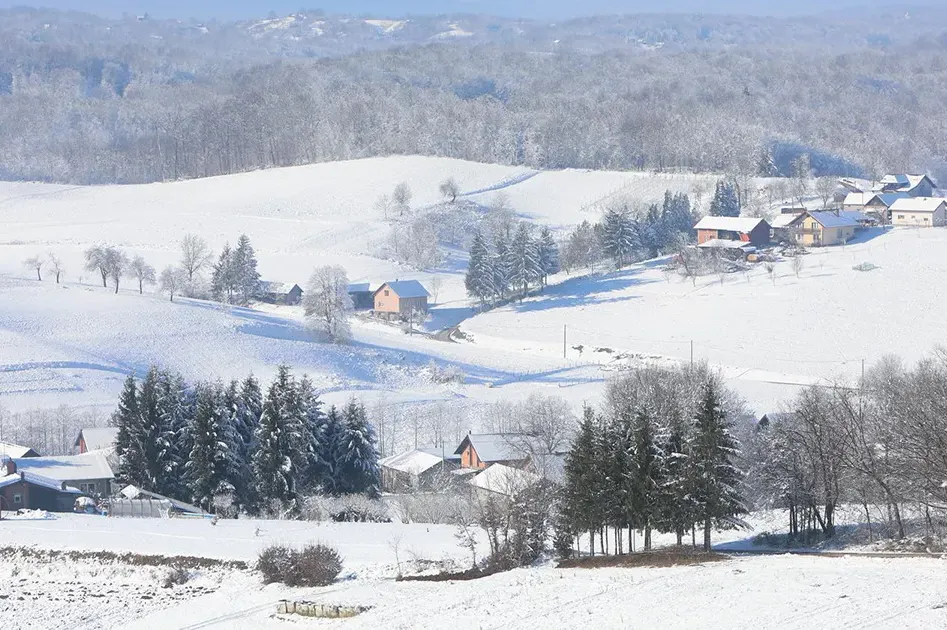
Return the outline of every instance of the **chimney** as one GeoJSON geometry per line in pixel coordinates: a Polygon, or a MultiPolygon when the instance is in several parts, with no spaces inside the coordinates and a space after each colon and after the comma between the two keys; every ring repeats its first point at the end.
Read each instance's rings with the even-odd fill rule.
{"type": "Polygon", "coordinates": [[[4,472],[5,475],[12,475],[17,473],[16,465],[13,459],[8,457],[4,457],[0,463],[0,467],[4,472]]]}

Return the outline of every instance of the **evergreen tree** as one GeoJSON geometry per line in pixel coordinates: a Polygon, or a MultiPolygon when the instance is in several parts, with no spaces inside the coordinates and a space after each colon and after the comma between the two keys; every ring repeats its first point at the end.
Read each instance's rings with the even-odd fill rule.
{"type": "Polygon", "coordinates": [[[632,474],[633,478],[635,512],[637,516],[637,524],[644,532],[644,550],[650,550],[652,529],[659,522],[660,516],[659,510],[663,496],[662,487],[664,482],[662,452],[658,444],[658,438],[654,415],[650,409],[642,408],[635,414],[634,429],[634,462],[632,474]]]}
{"type": "Polygon", "coordinates": [[[140,418],[137,399],[137,384],[133,375],[129,375],[126,379],[120,398],[118,407],[111,417],[111,424],[118,428],[115,446],[115,450],[118,461],[118,467],[116,471],[116,482],[122,485],[130,485],[140,486],[146,477],[146,467],[140,441],[140,418]]]}
{"type": "Polygon", "coordinates": [[[538,249],[531,236],[531,226],[525,222],[521,222],[517,228],[510,248],[509,287],[522,291],[521,296],[527,295],[529,283],[542,277],[542,273],[538,253],[538,249]]]}
{"type": "Polygon", "coordinates": [[[232,490],[227,480],[227,474],[231,467],[231,455],[228,444],[229,439],[227,422],[228,418],[224,404],[222,386],[218,384],[201,384],[197,389],[195,415],[190,427],[192,448],[185,469],[187,484],[194,502],[208,511],[214,511],[214,497],[220,493],[232,490]]]}
{"type": "Polygon", "coordinates": [[[329,494],[338,495],[342,493],[342,448],[346,433],[343,415],[333,404],[325,416],[318,456],[320,468],[320,476],[324,491],[329,494]]]}
{"type": "Polygon", "coordinates": [[[705,384],[694,422],[693,455],[695,502],[697,513],[704,525],[704,551],[711,551],[711,528],[732,528],[742,525],[736,517],[747,512],[739,489],[743,474],[734,466],[734,460],[739,452],[739,444],[730,431],[730,426],[721,404],[719,387],[713,379],[709,379],[705,384]]]}
{"type": "Polygon", "coordinates": [[[559,248],[553,237],[552,233],[547,226],[543,226],[540,233],[539,246],[539,264],[541,272],[541,283],[544,287],[548,282],[548,276],[558,273],[561,269],[559,252],[559,248]]]}
{"type": "Polygon", "coordinates": [[[605,253],[615,261],[616,266],[620,269],[631,260],[633,251],[638,246],[635,225],[629,211],[625,208],[607,210],[603,222],[603,246],[605,253]]]}
{"type": "Polygon", "coordinates": [[[295,465],[300,461],[299,453],[305,437],[301,434],[295,383],[287,366],[280,366],[275,379],[268,390],[255,436],[256,449],[253,456],[253,467],[257,491],[263,501],[276,501],[291,509],[295,504],[298,471],[295,465]]]}
{"type": "Polygon", "coordinates": [[[343,425],[338,445],[337,476],[338,483],[337,490],[340,494],[358,494],[365,493],[371,496],[377,496],[379,492],[380,472],[378,461],[377,441],[374,430],[367,419],[365,409],[353,398],[346,407],[343,413],[343,425]]]}
{"type": "MultiPolygon", "coordinates": [[[[641,246],[648,250],[648,254],[650,258],[656,258],[660,253],[661,248],[666,245],[667,240],[664,234],[664,221],[660,211],[656,204],[651,204],[643,221],[639,222],[637,238],[641,246]]],[[[667,203],[667,195],[664,202],[667,203]]]]}
{"type": "Polygon", "coordinates": [[[140,385],[138,397],[139,425],[139,438],[141,446],[142,458],[145,468],[145,476],[141,481],[141,489],[158,492],[163,488],[167,474],[164,455],[163,442],[164,433],[162,420],[159,411],[159,370],[153,366],[148,372],[140,385]]]}
{"type": "Polygon", "coordinates": [[[588,532],[590,536],[590,551],[594,556],[594,532],[600,528],[604,521],[604,508],[602,498],[605,489],[602,462],[598,448],[598,430],[600,423],[591,408],[586,407],[576,438],[566,459],[564,469],[564,482],[562,492],[562,509],[563,519],[577,536],[580,532],[588,532]]]}
{"type": "Polygon", "coordinates": [[[158,441],[156,469],[160,471],[156,487],[156,491],[167,496],[182,498],[188,496],[184,479],[184,466],[190,453],[188,425],[193,415],[192,403],[190,394],[182,376],[158,371],[156,390],[157,395],[156,406],[158,429],[158,441]]]}
{"type": "Polygon", "coordinates": [[[302,423],[303,447],[300,453],[301,457],[299,464],[300,476],[299,487],[304,490],[315,491],[324,487],[327,474],[327,467],[321,459],[326,421],[325,415],[322,410],[322,404],[317,395],[309,378],[305,376],[299,381],[297,389],[302,423]]]}
{"type": "Polygon", "coordinates": [[[667,424],[666,431],[667,435],[661,446],[663,452],[664,472],[663,495],[660,508],[661,530],[675,533],[678,546],[682,545],[684,533],[696,520],[694,505],[694,480],[691,455],[691,438],[688,426],[678,412],[674,411],[667,424]]]}
{"type": "Polygon", "coordinates": [[[505,235],[499,233],[495,239],[494,250],[493,255],[490,259],[490,267],[493,272],[493,289],[497,299],[504,299],[508,294],[511,288],[512,267],[513,267],[511,250],[509,242],[505,235]]]}
{"type": "Polygon", "coordinates": [[[764,147],[761,152],[757,167],[757,174],[761,177],[779,177],[780,175],[779,170],[775,162],[771,147],[764,147]]]}
{"type": "Polygon", "coordinates": [[[233,270],[235,297],[238,304],[245,305],[260,294],[260,275],[257,269],[257,262],[254,250],[246,234],[240,236],[233,254],[233,270]]]}
{"type": "Polygon", "coordinates": [[[261,418],[263,405],[261,388],[256,378],[251,374],[240,384],[233,427],[236,444],[235,448],[234,469],[231,478],[238,507],[253,512],[258,506],[258,498],[254,482],[252,460],[255,449],[255,435],[261,418]]]}
{"type": "Polygon", "coordinates": [[[740,216],[741,210],[740,203],[735,184],[731,182],[721,180],[717,182],[714,196],[710,205],[710,214],[713,216],[723,216],[736,217],[740,216]]]}
{"type": "Polygon", "coordinates": [[[492,259],[488,246],[480,231],[477,231],[474,235],[469,254],[469,261],[465,281],[465,285],[468,295],[478,299],[482,306],[489,299],[493,299],[496,294],[494,283],[495,278],[491,263],[492,259]]]}
{"type": "Polygon", "coordinates": [[[214,299],[230,304],[234,303],[234,296],[237,285],[236,260],[234,253],[228,242],[222,250],[217,262],[213,268],[211,286],[214,299]]]}

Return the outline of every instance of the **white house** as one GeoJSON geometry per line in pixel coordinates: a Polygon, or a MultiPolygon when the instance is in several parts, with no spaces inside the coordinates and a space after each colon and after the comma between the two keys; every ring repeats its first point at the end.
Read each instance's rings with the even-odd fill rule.
{"type": "Polygon", "coordinates": [[[944,226],[947,221],[947,199],[932,197],[914,197],[912,198],[899,199],[892,204],[890,208],[891,224],[901,226],[928,227],[944,226]]]}

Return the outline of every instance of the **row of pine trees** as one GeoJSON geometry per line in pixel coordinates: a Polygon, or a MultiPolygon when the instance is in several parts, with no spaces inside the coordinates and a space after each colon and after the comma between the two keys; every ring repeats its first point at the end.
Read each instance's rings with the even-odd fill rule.
{"type": "Polygon", "coordinates": [[[557,547],[566,551],[583,535],[589,535],[589,552],[594,555],[596,534],[603,554],[611,547],[606,536],[612,531],[612,544],[617,554],[624,551],[623,532],[643,531],[643,549],[650,550],[652,531],[676,534],[679,546],[686,533],[704,527],[704,550],[710,551],[710,533],[713,528],[733,528],[741,525],[739,516],[746,512],[741,490],[742,474],[735,465],[740,445],[731,433],[730,424],[722,403],[720,386],[712,376],[704,382],[696,407],[691,414],[679,413],[680,407],[666,406],[662,413],[649,403],[622,406],[602,416],[587,408],[577,436],[567,460],[559,514],[557,547]]]}
{"type": "Polygon", "coordinates": [[[526,222],[520,222],[512,234],[501,231],[489,242],[480,230],[475,234],[470,248],[468,268],[465,283],[468,295],[478,299],[482,304],[493,303],[519,295],[524,297],[531,286],[545,286],[548,276],[559,272],[560,266],[558,245],[547,227],[541,228],[538,238],[533,235],[532,226],[526,222]]]}
{"type": "Polygon", "coordinates": [[[213,267],[211,282],[211,290],[215,300],[231,304],[248,305],[252,299],[258,298],[262,290],[255,252],[248,237],[244,234],[239,237],[236,248],[231,248],[230,243],[226,244],[213,267]]]}
{"type": "Polygon", "coordinates": [[[139,383],[133,375],[128,377],[111,423],[118,428],[116,451],[118,458],[117,481],[185,501],[191,501],[209,511],[254,513],[276,510],[292,512],[298,506],[297,499],[302,494],[379,494],[379,471],[376,438],[363,406],[353,399],[343,408],[324,409],[308,377],[294,378],[288,367],[282,365],[264,394],[258,380],[251,375],[240,381],[187,384],[181,376],[153,367],[139,383]]]}

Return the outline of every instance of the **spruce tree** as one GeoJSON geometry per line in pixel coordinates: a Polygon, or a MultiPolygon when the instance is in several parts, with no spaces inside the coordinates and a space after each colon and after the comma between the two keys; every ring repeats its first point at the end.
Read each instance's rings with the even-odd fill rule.
{"type": "Polygon", "coordinates": [[[325,415],[322,411],[322,404],[317,395],[309,378],[305,375],[299,382],[297,388],[302,424],[302,431],[303,437],[299,465],[300,474],[299,485],[300,489],[310,491],[319,491],[324,485],[327,467],[321,459],[326,422],[325,415]]]}
{"type": "Polygon", "coordinates": [[[625,264],[631,260],[633,251],[638,245],[635,224],[626,208],[608,210],[605,214],[602,226],[603,234],[603,248],[606,254],[614,260],[617,268],[622,269],[625,264]]]}
{"type": "Polygon", "coordinates": [[[122,485],[131,485],[140,486],[146,477],[146,468],[140,442],[140,415],[138,410],[136,378],[130,374],[126,379],[119,401],[118,407],[111,417],[111,424],[118,428],[115,446],[115,450],[118,461],[118,465],[115,476],[116,482],[122,485]]]}
{"type": "Polygon", "coordinates": [[[699,517],[704,523],[704,550],[709,552],[711,548],[711,532],[713,527],[730,529],[741,525],[736,517],[747,512],[740,490],[742,474],[733,463],[739,452],[739,443],[730,432],[730,425],[722,406],[718,384],[711,378],[704,385],[702,395],[694,421],[693,438],[693,457],[695,506],[699,517]]]}
{"type": "Polygon", "coordinates": [[[494,271],[491,264],[492,260],[488,246],[480,231],[476,231],[470,248],[468,268],[465,278],[465,287],[469,296],[477,298],[483,306],[488,299],[493,299],[496,293],[494,285],[494,271]]]}
{"type": "Polygon", "coordinates": [[[493,254],[490,258],[490,268],[493,272],[492,279],[494,293],[496,298],[501,300],[507,297],[511,289],[512,261],[511,249],[508,239],[502,234],[498,234],[495,240],[493,254]]]}
{"type": "Polygon", "coordinates": [[[721,180],[716,183],[715,193],[710,205],[710,214],[713,216],[718,216],[739,217],[741,212],[740,202],[737,193],[735,185],[731,182],[721,180]]]}
{"type": "Polygon", "coordinates": [[[526,295],[531,281],[538,280],[541,276],[540,262],[538,258],[538,250],[531,236],[530,225],[525,222],[521,222],[516,231],[510,249],[509,285],[515,290],[520,290],[522,297],[526,295]]]}
{"type": "Polygon", "coordinates": [[[633,471],[634,501],[638,525],[644,532],[644,550],[650,550],[652,529],[659,523],[661,502],[664,497],[662,492],[664,477],[662,453],[658,443],[657,429],[653,411],[644,406],[636,412],[634,422],[634,460],[633,471]]]}
{"type": "Polygon", "coordinates": [[[562,491],[562,511],[564,519],[575,535],[588,531],[590,538],[590,553],[594,554],[594,532],[600,528],[604,519],[604,507],[602,501],[605,490],[601,455],[598,449],[598,432],[600,423],[591,408],[586,407],[574,442],[566,458],[564,469],[564,483],[562,491]]]}
{"type": "Polygon", "coordinates": [[[673,532],[676,536],[678,546],[682,546],[684,533],[696,520],[694,502],[694,478],[692,466],[692,444],[690,428],[681,415],[679,409],[674,409],[667,421],[666,437],[661,444],[664,472],[663,497],[660,508],[661,531],[673,532]]]}
{"type": "Polygon", "coordinates": [[[255,435],[255,452],[253,456],[253,465],[256,487],[262,501],[275,501],[288,508],[295,507],[298,454],[303,442],[298,415],[295,383],[287,366],[279,366],[276,377],[268,390],[263,406],[260,422],[255,435]]]}
{"type": "Polygon", "coordinates": [[[233,254],[233,272],[236,303],[246,305],[260,294],[260,275],[257,269],[257,262],[254,250],[246,234],[240,236],[233,254]]]}
{"type": "Polygon", "coordinates": [[[152,366],[141,383],[138,396],[139,425],[139,438],[141,446],[142,458],[145,468],[145,476],[141,481],[141,489],[158,492],[163,488],[167,477],[162,445],[164,434],[162,421],[159,411],[159,378],[160,374],[157,367],[152,366]]]}
{"type": "Polygon", "coordinates": [[[558,273],[561,269],[559,252],[559,248],[553,237],[552,233],[548,227],[543,226],[540,233],[539,244],[539,263],[541,274],[540,281],[543,287],[548,284],[548,276],[558,273]]]}
{"type": "Polygon", "coordinates": [[[215,300],[231,304],[234,302],[234,295],[236,288],[236,262],[234,253],[228,242],[222,250],[217,262],[213,268],[211,286],[213,296],[215,300]]]}
{"type": "Polygon", "coordinates": [[[365,410],[354,397],[346,407],[343,413],[343,424],[338,447],[337,491],[341,494],[367,494],[373,497],[379,495],[380,473],[378,461],[377,441],[374,430],[367,420],[365,410]]]}
{"type": "Polygon", "coordinates": [[[323,489],[327,494],[337,495],[341,494],[343,485],[341,477],[342,473],[341,462],[342,458],[341,454],[346,432],[342,414],[337,407],[332,405],[326,414],[322,432],[322,437],[319,447],[318,455],[320,470],[319,475],[323,489]]]}
{"type": "Polygon", "coordinates": [[[156,486],[156,491],[170,497],[183,498],[189,495],[184,482],[184,467],[190,452],[188,425],[193,415],[191,396],[186,384],[181,376],[162,371],[158,373],[156,407],[159,426],[158,433],[157,468],[161,473],[156,486]]]}
{"type": "Polygon", "coordinates": [[[240,384],[237,405],[237,412],[234,422],[234,430],[236,445],[235,468],[231,482],[234,486],[237,504],[239,508],[253,513],[258,506],[258,497],[254,481],[252,459],[255,449],[255,435],[261,418],[263,404],[260,386],[256,378],[251,374],[240,384]]]}
{"type": "Polygon", "coordinates": [[[214,498],[218,493],[228,490],[227,473],[230,466],[230,453],[227,445],[228,439],[222,387],[218,384],[201,384],[197,389],[195,415],[190,427],[192,447],[185,469],[185,475],[192,499],[198,505],[208,511],[214,511],[214,498]]]}

